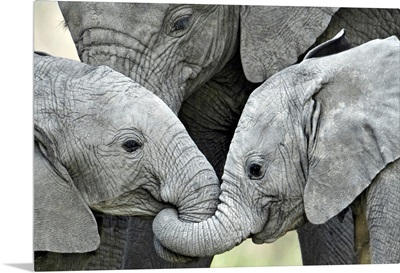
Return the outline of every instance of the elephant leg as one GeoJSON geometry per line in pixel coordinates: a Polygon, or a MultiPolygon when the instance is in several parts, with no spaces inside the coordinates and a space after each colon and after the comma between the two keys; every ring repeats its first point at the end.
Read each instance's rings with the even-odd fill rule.
{"type": "Polygon", "coordinates": [[[308,223],[299,229],[297,230],[302,254],[303,265],[328,265],[351,264],[356,264],[356,254],[354,250],[354,226],[352,212],[348,212],[343,215],[343,219],[341,221],[337,216],[331,219],[323,225],[315,225],[308,223]]]}
{"type": "Polygon", "coordinates": [[[192,138],[201,151],[212,165],[216,171],[218,177],[221,178],[230,143],[243,108],[251,92],[260,85],[248,82],[245,77],[239,55],[239,50],[233,59],[207,83],[198,89],[187,99],[182,104],[181,109],[178,115],[192,138]]]}
{"type": "Polygon", "coordinates": [[[388,165],[373,181],[368,190],[367,197],[367,218],[370,240],[370,245],[371,263],[377,264],[392,263],[400,263],[400,182],[400,158],[394,162],[388,165]]]}

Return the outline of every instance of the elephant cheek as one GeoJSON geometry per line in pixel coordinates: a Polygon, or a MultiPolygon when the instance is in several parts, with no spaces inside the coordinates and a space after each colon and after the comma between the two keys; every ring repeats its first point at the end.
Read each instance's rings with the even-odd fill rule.
{"type": "Polygon", "coordinates": [[[289,205],[295,203],[294,207],[288,209],[282,210],[282,208],[285,208],[285,205],[280,202],[270,203],[268,207],[268,216],[264,226],[261,232],[255,234],[252,238],[253,242],[257,244],[272,243],[290,231],[299,228],[307,222],[304,212],[304,208],[302,202],[298,202],[288,202],[289,205]]]}

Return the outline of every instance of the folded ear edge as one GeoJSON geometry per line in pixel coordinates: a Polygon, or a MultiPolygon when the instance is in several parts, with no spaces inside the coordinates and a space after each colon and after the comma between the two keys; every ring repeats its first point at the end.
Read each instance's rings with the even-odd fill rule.
{"type": "Polygon", "coordinates": [[[311,58],[328,56],[334,54],[347,50],[351,48],[350,42],[348,40],[345,35],[345,31],[343,28],[336,36],[312,49],[306,54],[303,60],[309,59],[311,58]]]}

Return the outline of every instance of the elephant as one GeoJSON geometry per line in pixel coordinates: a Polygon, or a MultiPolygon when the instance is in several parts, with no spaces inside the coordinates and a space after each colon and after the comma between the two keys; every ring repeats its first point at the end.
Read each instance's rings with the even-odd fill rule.
{"type": "MultiPolygon", "coordinates": [[[[320,7],[287,7],[232,5],[198,5],[131,3],[69,2],[61,1],[59,6],[65,21],[65,26],[69,29],[81,61],[93,65],[106,65],[131,78],[161,98],[178,116],[196,144],[209,161],[221,179],[230,143],[243,108],[250,94],[265,80],[284,68],[300,61],[311,48],[327,40],[343,28],[348,28],[347,35],[354,46],[372,39],[400,34],[400,12],[396,9],[371,9],[320,7]]],[[[352,247],[353,243],[352,217],[348,213],[344,215],[343,223],[334,219],[323,225],[308,224],[298,231],[304,264],[346,264],[355,262],[355,254],[352,247]],[[331,236],[333,230],[341,236],[331,236]]],[[[149,250],[139,246],[126,251],[124,256],[139,257],[153,255],[142,253],[149,250]]],[[[144,268],[160,268],[163,262],[154,257],[153,261],[147,264],[144,268]]],[[[120,235],[109,233],[110,240],[122,242],[120,248],[127,248],[120,235]]],[[[116,221],[101,221],[110,229],[117,227],[116,221]]],[[[126,264],[124,268],[130,268],[131,261],[121,257],[122,263],[126,264]]],[[[104,259],[100,256],[92,258],[94,264],[88,268],[96,269],[96,260],[104,259]]]]}
{"type": "MultiPolygon", "coordinates": [[[[95,255],[101,241],[100,234],[108,231],[101,229],[96,222],[96,211],[117,217],[132,216],[152,218],[161,210],[168,207],[177,208],[185,221],[199,221],[208,218],[216,209],[219,192],[219,181],[213,168],[197,147],[178,118],[161,99],[132,80],[106,66],[92,66],[72,60],[54,57],[41,53],[34,53],[34,235],[35,271],[64,270],[77,270],[89,263],[91,256],[95,255]]],[[[134,233],[137,241],[147,238],[148,234],[134,233]]],[[[199,264],[195,259],[190,259],[189,264],[199,264]]],[[[111,261],[105,258],[105,264],[111,261]]],[[[143,227],[137,226],[139,232],[143,227]]]]}
{"type": "Polygon", "coordinates": [[[214,255],[229,250],[250,236],[256,244],[271,243],[289,231],[299,228],[308,221],[316,225],[323,224],[333,218],[338,218],[350,205],[354,219],[356,263],[400,263],[400,257],[400,166],[400,77],[400,40],[394,36],[384,39],[376,39],[353,48],[347,48],[343,30],[338,35],[309,52],[302,61],[273,75],[251,94],[244,108],[230,146],[222,179],[220,203],[214,216],[202,222],[186,223],[178,219],[174,209],[167,208],[159,213],[153,223],[153,229],[156,237],[163,246],[175,252],[190,256],[214,255]],[[191,234],[183,238],[175,238],[178,233],[191,234]]]}

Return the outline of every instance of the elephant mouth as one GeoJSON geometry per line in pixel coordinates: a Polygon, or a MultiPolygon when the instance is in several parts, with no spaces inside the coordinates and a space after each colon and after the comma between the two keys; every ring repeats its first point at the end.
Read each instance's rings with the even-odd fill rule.
{"type": "Polygon", "coordinates": [[[268,216],[264,226],[260,232],[256,233],[251,236],[252,240],[255,244],[272,243],[278,239],[283,236],[288,232],[296,229],[300,227],[307,222],[304,212],[303,205],[300,201],[297,205],[288,212],[283,211],[279,210],[276,206],[270,206],[268,209],[268,216]]]}
{"type": "Polygon", "coordinates": [[[261,204],[262,207],[266,207],[274,203],[278,203],[282,202],[283,198],[275,195],[265,195],[264,197],[263,195],[263,200],[261,204]]]}
{"type": "Polygon", "coordinates": [[[126,192],[118,197],[105,200],[99,202],[94,204],[89,205],[91,209],[107,214],[111,215],[120,216],[134,216],[151,217],[155,217],[162,209],[174,207],[167,203],[161,202],[156,199],[150,192],[143,188],[139,188],[132,191],[126,192]]]}

